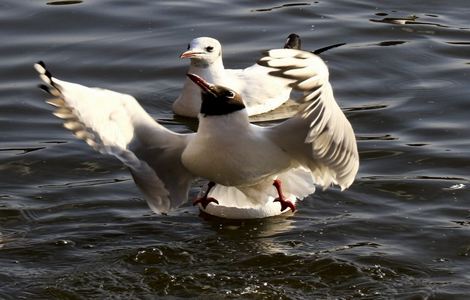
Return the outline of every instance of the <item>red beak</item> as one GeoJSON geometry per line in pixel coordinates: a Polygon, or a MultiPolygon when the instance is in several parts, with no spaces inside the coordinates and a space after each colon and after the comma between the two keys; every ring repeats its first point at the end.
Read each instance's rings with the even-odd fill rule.
{"type": "Polygon", "coordinates": [[[209,83],[199,76],[194,74],[189,73],[187,74],[186,74],[190,79],[204,91],[207,92],[214,94],[213,90],[212,92],[213,86],[213,85],[209,83]]]}

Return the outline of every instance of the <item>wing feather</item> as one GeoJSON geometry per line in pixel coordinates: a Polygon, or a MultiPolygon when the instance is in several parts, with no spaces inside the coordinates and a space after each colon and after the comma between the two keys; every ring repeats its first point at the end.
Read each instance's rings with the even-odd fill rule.
{"type": "Polygon", "coordinates": [[[157,213],[165,213],[186,201],[189,190],[193,177],[181,163],[181,154],[192,135],[177,134],[165,128],[151,118],[132,96],[98,88],[91,88],[81,85],[60,80],[51,76],[50,72],[46,70],[44,63],[40,62],[34,66],[45,85],[40,86],[55,98],[46,101],[55,107],[54,115],[64,120],[64,127],[72,131],[76,137],[83,140],[94,149],[104,154],[108,154],[117,158],[129,168],[134,179],[151,209],[157,213]]]}
{"type": "Polygon", "coordinates": [[[302,110],[294,117],[270,128],[269,134],[271,139],[288,152],[301,164],[309,168],[318,183],[325,188],[332,184],[337,184],[343,189],[349,187],[355,179],[359,165],[359,158],[355,136],[351,125],[336,102],[334,97],[332,88],[329,82],[329,74],[327,66],[319,57],[309,52],[291,49],[277,49],[267,51],[258,63],[264,66],[277,69],[272,75],[293,79],[292,88],[304,93],[301,101],[306,102],[302,110]]]}

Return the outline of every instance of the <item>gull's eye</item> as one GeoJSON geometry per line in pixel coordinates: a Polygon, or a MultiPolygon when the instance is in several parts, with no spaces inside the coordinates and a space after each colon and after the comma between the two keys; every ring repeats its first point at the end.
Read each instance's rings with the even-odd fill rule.
{"type": "Polygon", "coordinates": [[[187,50],[191,49],[190,48],[190,44],[187,45],[187,50]]]}
{"type": "Polygon", "coordinates": [[[215,47],[209,46],[204,49],[208,52],[213,52],[214,48],[215,47]]]}
{"type": "Polygon", "coordinates": [[[230,91],[227,91],[225,94],[226,97],[232,99],[236,96],[235,95],[234,92],[230,91]]]}

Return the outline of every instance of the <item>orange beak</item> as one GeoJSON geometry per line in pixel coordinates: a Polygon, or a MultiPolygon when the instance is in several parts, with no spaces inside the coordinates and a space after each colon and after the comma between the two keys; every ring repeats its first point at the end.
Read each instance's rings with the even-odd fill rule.
{"type": "Polygon", "coordinates": [[[181,59],[186,58],[193,58],[200,54],[204,54],[202,52],[192,51],[193,50],[189,50],[184,52],[180,55],[180,57],[181,59]]]}

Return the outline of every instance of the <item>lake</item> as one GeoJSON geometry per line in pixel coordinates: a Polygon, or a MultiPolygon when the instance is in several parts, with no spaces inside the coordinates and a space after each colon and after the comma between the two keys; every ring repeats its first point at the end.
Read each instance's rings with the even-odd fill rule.
{"type": "MultiPolygon", "coordinates": [[[[145,1],[141,0],[27,1],[3,0],[0,5],[0,248],[0,299],[173,299],[186,298],[219,299],[467,299],[470,292],[470,100],[470,30],[468,1],[398,1],[347,0],[297,2],[277,1],[145,1]],[[192,38],[209,35],[222,41],[226,67],[239,68],[254,64],[262,50],[281,47],[291,32],[301,35],[303,49],[313,50],[336,45],[320,54],[330,68],[330,77],[337,100],[356,130],[361,164],[355,183],[343,193],[337,187],[317,192],[298,204],[298,210],[293,216],[247,221],[225,221],[204,216],[189,202],[167,216],[155,215],[147,206],[126,168],[116,159],[98,154],[64,128],[45,102],[33,64],[43,59],[57,78],[132,94],[155,119],[174,132],[194,131],[197,122],[173,116],[171,105],[183,84],[188,62],[178,58],[192,38]]],[[[195,197],[204,181],[196,181],[189,196],[195,197]]]]}

